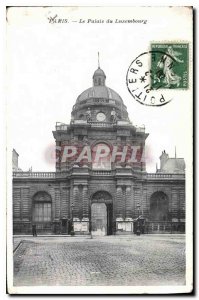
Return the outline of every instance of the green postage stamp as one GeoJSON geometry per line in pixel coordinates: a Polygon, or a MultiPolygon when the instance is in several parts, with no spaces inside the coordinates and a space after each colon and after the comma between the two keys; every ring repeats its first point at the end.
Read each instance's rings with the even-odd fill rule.
{"type": "Polygon", "coordinates": [[[187,89],[189,82],[188,78],[189,78],[189,45],[186,43],[151,43],[151,73],[152,71],[151,88],[154,89],[187,89]]]}

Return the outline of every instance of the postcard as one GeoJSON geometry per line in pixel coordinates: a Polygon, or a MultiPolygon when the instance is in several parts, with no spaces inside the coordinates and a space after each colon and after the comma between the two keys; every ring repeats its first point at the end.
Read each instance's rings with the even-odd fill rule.
{"type": "Polygon", "coordinates": [[[192,293],[193,289],[193,119],[193,7],[73,6],[8,6],[6,15],[7,39],[7,160],[7,278],[9,294],[158,294],[192,293]]]}

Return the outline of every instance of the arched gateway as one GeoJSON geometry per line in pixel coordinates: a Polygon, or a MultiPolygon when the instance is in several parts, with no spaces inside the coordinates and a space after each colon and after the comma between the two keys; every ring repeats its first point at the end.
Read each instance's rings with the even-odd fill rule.
{"type": "Polygon", "coordinates": [[[113,231],[112,229],[113,211],[113,206],[112,197],[108,192],[104,191],[99,191],[94,194],[91,199],[91,230],[93,235],[102,235],[100,236],[107,235],[111,235],[113,231]]]}

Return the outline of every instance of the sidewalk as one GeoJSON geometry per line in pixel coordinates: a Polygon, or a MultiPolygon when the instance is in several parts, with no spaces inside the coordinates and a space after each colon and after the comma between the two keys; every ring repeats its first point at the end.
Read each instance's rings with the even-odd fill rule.
{"type": "MultiPolygon", "coordinates": [[[[31,235],[25,235],[21,234],[23,235],[13,235],[13,238],[23,238],[30,237],[34,238],[43,237],[49,237],[47,238],[56,237],[67,237],[76,238],[74,237],[83,238],[90,238],[91,236],[91,234],[85,235],[79,235],[75,234],[74,236],[69,235],[57,234],[38,234],[37,237],[34,237],[31,235]]],[[[183,233],[152,233],[148,234],[144,233],[146,234],[141,234],[140,237],[145,236],[160,236],[164,237],[172,236],[176,237],[181,236],[185,236],[185,234],[183,233]]],[[[132,237],[137,236],[137,235],[133,233],[131,234],[124,234],[106,235],[104,236],[92,235],[93,238],[115,238],[115,237],[119,238],[132,237]]]]}
{"type": "Polygon", "coordinates": [[[70,238],[74,239],[76,238],[91,239],[91,236],[89,235],[77,235],[73,236],[69,235],[38,235],[35,237],[34,237],[31,235],[14,235],[13,238],[13,253],[15,252],[20,245],[21,242],[24,241],[30,240],[33,241],[40,240],[48,238],[61,238],[65,239],[66,238],[70,238]]]}
{"type": "MultiPolygon", "coordinates": [[[[61,240],[66,240],[68,239],[73,240],[78,239],[80,240],[91,239],[91,235],[73,235],[75,236],[67,235],[37,235],[37,237],[33,237],[32,235],[14,235],[13,238],[13,252],[15,252],[19,246],[22,241],[31,241],[54,240],[58,239],[61,240]]],[[[167,238],[174,239],[185,239],[185,234],[143,234],[139,236],[135,234],[131,234],[127,235],[121,235],[101,236],[92,236],[92,239],[98,239],[111,240],[116,239],[120,240],[125,239],[132,239],[147,240],[148,238],[154,240],[158,238],[162,239],[169,239],[167,238]]]]}

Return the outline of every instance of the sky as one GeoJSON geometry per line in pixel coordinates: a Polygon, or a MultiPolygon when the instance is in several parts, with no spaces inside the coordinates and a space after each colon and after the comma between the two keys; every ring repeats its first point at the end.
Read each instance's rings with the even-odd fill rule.
{"type": "Polygon", "coordinates": [[[146,146],[151,156],[147,164],[147,172],[155,172],[162,150],[166,151],[170,157],[174,157],[176,146],[177,156],[185,158],[187,168],[191,168],[192,160],[192,117],[191,54],[189,65],[189,74],[190,84],[188,90],[169,90],[173,101],[161,107],[150,107],[142,105],[134,100],[126,85],[126,73],[132,61],[143,52],[149,51],[151,42],[180,42],[190,42],[190,55],[192,48],[192,40],[191,17],[189,9],[179,8],[158,8],[152,9],[145,7],[141,8],[80,8],[75,7],[65,8],[20,7],[8,9],[7,14],[7,128],[8,142],[10,149],[15,148],[19,155],[19,167],[25,171],[32,167],[33,171],[55,171],[55,166],[50,157],[54,143],[52,132],[55,128],[56,121],[69,124],[72,108],[79,94],[92,85],[92,75],[97,68],[98,60],[97,53],[100,52],[100,65],[106,75],[106,85],[116,91],[122,98],[126,106],[133,125],[145,125],[146,131],[149,135],[146,141],[146,146]],[[107,19],[132,20],[147,20],[146,24],[140,23],[106,23],[107,19]],[[56,24],[49,23],[49,18],[56,15],[63,20],[67,19],[68,23],[56,24]],[[81,18],[85,23],[78,23],[81,18]]]}

